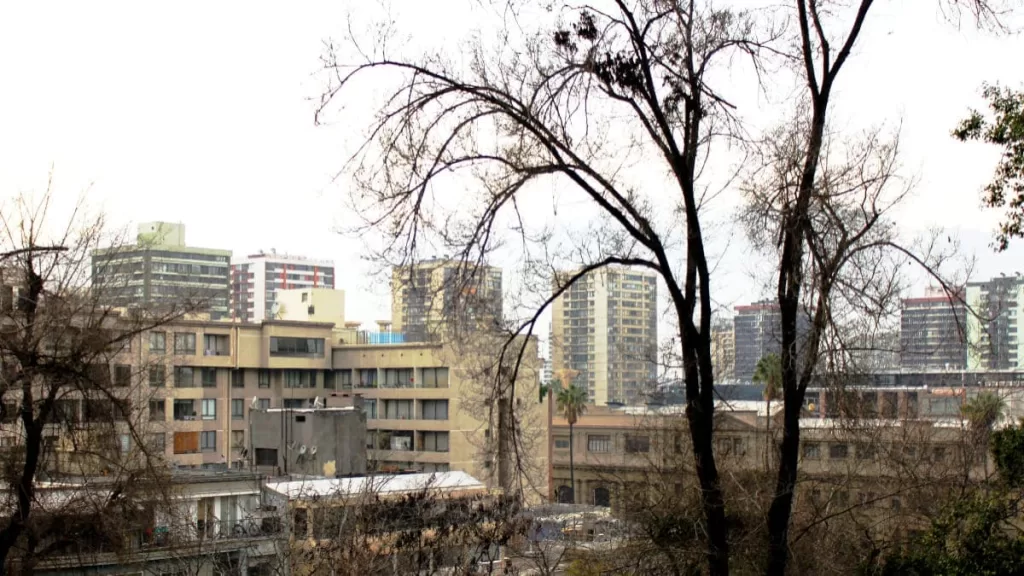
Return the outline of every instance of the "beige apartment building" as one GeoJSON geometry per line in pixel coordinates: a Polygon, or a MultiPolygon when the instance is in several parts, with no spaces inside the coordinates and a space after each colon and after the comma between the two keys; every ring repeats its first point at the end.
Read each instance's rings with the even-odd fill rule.
{"type": "Polygon", "coordinates": [[[392,271],[392,330],[403,335],[403,339],[408,342],[439,341],[447,330],[453,328],[465,329],[490,328],[502,319],[502,272],[500,268],[487,266],[474,268],[472,264],[464,264],[454,260],[432,259],[411,266],[397,267],[392,271]]]}
{"type": "Polygon", "coordinates": [[[641,402],[645,393],[654,389],[657,375],[657,276],[648,271],[622,267],[607,267],[588,274],[576,282],[554,301],[552,308],[551,343],[551,359],[554,374],[566,369],[576,371],[576,384],[586,387],[591,402],[601,406],[614,402],[633,404],[641,402]]]}

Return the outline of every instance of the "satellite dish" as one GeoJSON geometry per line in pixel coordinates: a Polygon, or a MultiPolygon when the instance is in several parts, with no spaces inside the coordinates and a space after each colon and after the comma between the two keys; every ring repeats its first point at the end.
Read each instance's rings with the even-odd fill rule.
{"type": "Polygon", "coordinates": [[[315,446],[310,447],[309,453],[312,455],[316,455],[318,449],[317,446],[313,445],[315,446]]]}
{"type": "Polygon", "coordinates": [[[278,319],[280,311],[281,306],[279,302],[274,302],[271,306],[271,315],[272,319],[278,319]]]}
{"type": "Polygon", "coordinates": [[[313,408],[322,408],[325,406],[324,401],[325,403],[324,399],[319,396],[316,396],[313,401],[313,408]]]}
{"type": "Polygon", "coordinates": [[[259,398],[254,396],[250,404],[250,408],[254,410],[259,408],[259,398]]]}
{"type": "Polygon", "coordinates": [[[306,445],[301,445],[299,449],[299,454],[302,455],[306,454],[307,450],[307,449],[306,445]]]}

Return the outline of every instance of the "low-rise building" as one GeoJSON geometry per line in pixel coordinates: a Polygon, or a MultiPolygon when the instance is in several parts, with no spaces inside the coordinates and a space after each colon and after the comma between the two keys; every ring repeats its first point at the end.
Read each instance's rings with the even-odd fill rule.
{"type": "Polygon", "coordinates": [[[252,463],[257,471],[268,475],[308,474],[328,477],[362,475],[366,474],[366,418],[360,398],[347,395],[343,397],[315,398],[310,408],[292,408],[250,409],[252,463]]]}

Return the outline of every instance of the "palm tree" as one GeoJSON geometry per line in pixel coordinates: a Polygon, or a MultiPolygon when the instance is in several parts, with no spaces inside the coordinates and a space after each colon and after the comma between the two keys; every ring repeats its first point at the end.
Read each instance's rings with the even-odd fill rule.
{"type": "Polygon", "coordinates": [[[586,390],[573,384],[559,388],[556,398],[558,411],[565,417],[569,427],[570,484],[570,492],[573,504],[575,502],[574,459],[573,442],[573,428],[579,416],[586,412],[588,396],[586,390]]]}
{"type": "Polygon", "coordinates": [[[770,459],[772,443],[771,432],[771,402],[780,397],[782,377],[781,359],[777,354],[769,354],[762,357],[758,362],[752,377],[752,382],[764,384],[763,396],[766,402],[766,442],[765,461],[766,471],[770,467],[771,463],[770,459]]]}
{"type": "Polygon", "coordinates": [[[982,392],[964,404],[961,411],[969,424],[978,448],[982,451],[986,477],[988,473],[988,445],[992,430],[995,425],[1002,417],[1005,410],[1005,400],[996,394],[988,392],[982,392]]]}

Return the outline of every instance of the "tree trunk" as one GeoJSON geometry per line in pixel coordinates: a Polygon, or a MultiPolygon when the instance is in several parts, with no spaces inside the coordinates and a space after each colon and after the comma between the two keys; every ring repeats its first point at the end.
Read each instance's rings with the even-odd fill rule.
{"type": "Polygon", "coordinates": [[[770,551],[768,574],[782,576],[785,571],[788,553],[788,531],[793,500],[798,461],[800,434],[799,424],[800,402],[794,398],[797,394],[795,390],[784,393],[784,433],[780,456],[776,490],[769,512],[768,520],[770,551]]]}
{"type": "Polygon", "coordinates": [[[569,424],[569,445],[570,467],[570,496],[573,504],[576,504],[575,493],[574,466],[574,446],[573,429],[574,425],[571,421],[569,424]]]}

